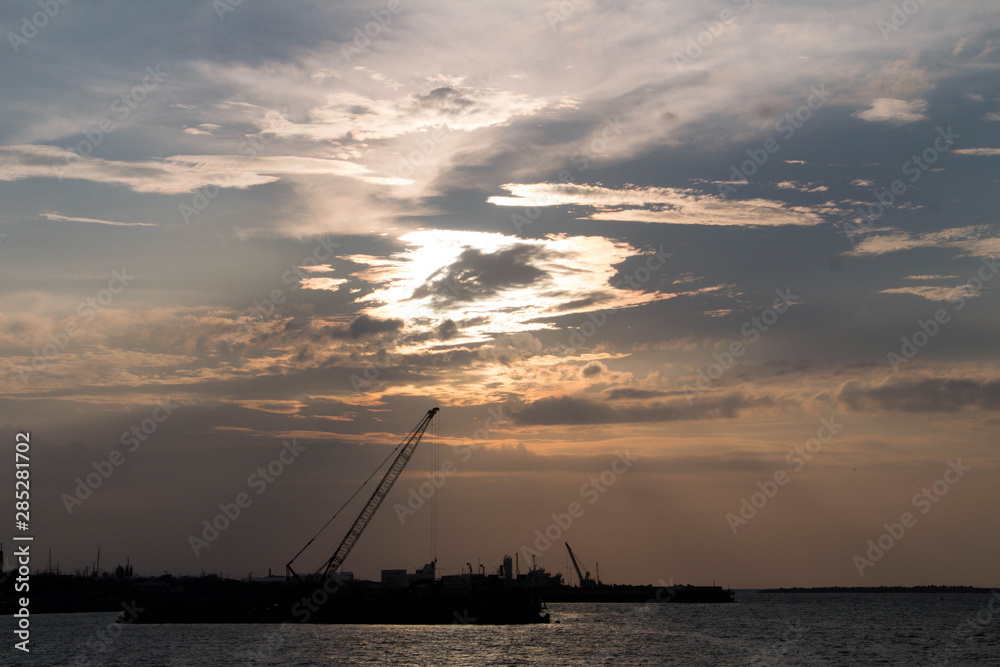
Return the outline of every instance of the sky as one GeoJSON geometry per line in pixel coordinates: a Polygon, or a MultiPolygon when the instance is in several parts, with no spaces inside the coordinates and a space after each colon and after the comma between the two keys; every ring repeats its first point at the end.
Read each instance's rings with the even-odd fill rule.
{"type": "MultiPolygon", "coordinates": [[[[220,572],[235,577],[278,572],[433,406],[442,408],[415,456],[343,567],[365,578],[437,559],[443,574],[480,564],[492,572],[505,554],[569,576],[565,541],[604,582],[717,584],[741,588],[789,586],[997,585],[1000,415],[998,176],[1000,172],[1000,12],[992,0],[824,3],[809,0],[412,2],[11,0],[0,12],[0,420],[5,441],[30,432],[32,532],[63,572],[130,561],[140,574],[220,572]]],[[[309,572],[331,554],[372,487],[367,486],[295,566],[309,572]]]]}

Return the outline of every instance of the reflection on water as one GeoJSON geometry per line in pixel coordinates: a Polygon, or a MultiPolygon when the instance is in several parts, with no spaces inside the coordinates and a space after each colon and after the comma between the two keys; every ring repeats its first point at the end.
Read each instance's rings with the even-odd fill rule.
{"type": "Polygon", "coordinates": [[[554,624],[510,627],[470,626],[309,626],[225,625],[113,626],[114,613],[33,616],[32,653],[27,659],[6,648],[1,664],[71,665],[427,665],[431,664],[491,666],[496,665],[775,665],[940,664],[949,659],[951,665],[1000,664],[1000,614],[981,624],[990,596],[965,594],[765,594],[740,592],[735,605],[550,604],[554,624]]]}

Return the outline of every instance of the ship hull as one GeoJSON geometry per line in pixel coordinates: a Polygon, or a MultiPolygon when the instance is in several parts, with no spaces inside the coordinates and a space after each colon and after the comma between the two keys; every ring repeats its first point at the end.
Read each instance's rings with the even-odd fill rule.
{"type": "Polygon", "coordinates": [[[136,603],[143,610],[132,618],[121,618],[122,622],[142,624],[177,623],[282,623],[353,624],[412,624],[416,625],[463,624],[524,624],[549,622],[548,614],[542,614],[541,591],[527,588],[499,588],[492,590],[447,590],[439,584],[398,589],[354,584],[331,592],[321,588],[306,586],[285,586],[278,590],[216,593],[207,592],[195,593],[176,592],[140,597],[136,603]]]}

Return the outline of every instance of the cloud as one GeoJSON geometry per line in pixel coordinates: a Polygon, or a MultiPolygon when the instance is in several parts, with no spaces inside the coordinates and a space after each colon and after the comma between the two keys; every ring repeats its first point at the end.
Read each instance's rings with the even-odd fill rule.
{"type": "Polygon", "coordinates": [[[548,105],[545,100],[492,87],[477,88],[456,85],[437,87],[423,94],[415,93],[394,99],[377,98],[352,92],[335,93],[328,96],[322,105],[311,109],[306,122],[295,122],[276,112],[271,113],[262,129],[280,136],[303,137],[320,140],[343,140],[348,138],[359,141],[381,140],[435,128],[445,128],[455,131],[469,131],[505,123],[514,116],[532,113],[548,105]]]}
{"type": "Polygon", "coordinates": [[[223,129],[221,125],[213,123],[202,123],[194,127],[188,127],[183,130],[185,133],[193,135],[211,136],[215,130],[223,129]]]}
{"type": "Polygon", "coordinates": [[[352,321],[349,327],[349,331],[352,337],[357,338],[368,335],[387,332],[397,331],[401,329],[404,321],[397,319],[380,320],[366,315],[361,315],[352,321]]]}
{"type": "Polygon", "coordinates": [[[49,212],[43,212],[38,215],[52,221],[77,222],[115,226],[159,226],[153,223],[130,222],[130,223],[88,218],[74,217],[65,216],[49,212]]]}
{"type": "Polygon", "coordinates": [[[349,281],[347,279],[324,277],[305,277],[300,280],[299,285],[301,289],[320,290],[331,290],[349,281]]]}
{"type": "Polygon", "coordinates": [[[807,193],[820,192],[825,192],[829,190],[829,187],[825,185],[820,185],[813,183],[806,184],[796,181],[783,181],[775,184],[776,187],[780,189],[789,189],[807,193]]]}
{"type": "MultiPolygon", "coordinates": [[[[379,319],[365,314],[361,314],[354,318],[348,326],[336,325],[319,328],[310,326],[310,322],[291,320],[285,322],[282,330],[278,336],[270,337],[262,342],[271,345],[282,343],[286,344],[293,343],[299,344],[309,342],[317,343],[322,346],[327,344],[329,339],[359,339],[377,334],[403,331],[405,322],[399,319],[379,319]]],[[[299,347],[300,351],[305,348],[299,347]]]]}
{"type": "Polygon", "coordinates": [[[939,280],[956,279],[960,277],[956,275],[910,275],[904,277],[904,280],[932,281],[939,280]]]}
{"type": "Polygon", "coordinates": [[[995,236],[995,227],[988,225],[975,225],[919,234],[912,234],[896,231],[865,236],[857,246],[846,254],[853,256],[876,256],[920,248],[957,248],[963,256],[1000,256],[1000,237],[995,236]]]}
{"type": "Polygon", "coordinates": [[[449,319],[444,319],[438,327],[436,334],[439,339],[446,340],[455,337],[458,332],[458,328],[455,322],[449,319]]]}
{"type": "Polygon", "coordinates": [[[879,293],[886,294],[911,294],[934,302],[957,301],[967,298],[973,298],[981,295],[973,286],[967,284],[955,287],[933,286],[911,286],[881,290],[879,293]]]}
{"type": "Polygon", "coordinates": [[[557,184],[552,183],[520,184],[509,183],[500,186],[514,196],[492,196],[486,201],[499,206],[535,207],[552,206],[589,206],[597,210],[585,217],[594,220],[631,221],[672,224],[741,226],[814,226],[826,221],[819,213],[836,213],[837,209],[831,205],[812,207],[791,206],[782,202],[762,199],[734,200],[690,189],[663,187],[633,187],[614,189],[593,185],[557,184]]]}
{"type": "Polygon", "coordinates": [[[72,151],[52,146],[32,145],[0,146],[0,181],[14,181],[32,178],[78,179],[99,183],[123,185],[136,192],[168,194],[186,193],[208,185],[240,189],[277,181],[281,175],[320,175],[343,176],[378,183],[384,180],[360,164],[338,159],[292,156],[178,155],[159,160],[123,161],[81,156],[72,151]]]}
{"type": "Polygon", "coordinates": [[[586,378],[592,378],[598,376],[608,374],[608,367],[603,363],[599,361],[591,361],[584,366],[581,371],[581,375],[586,378]]]}
{"type": "Polygon", "coordinates": [[[514,421],[520,425],[604,424],[685,421],[708,419],[736,418],[742,410],[774,403],[769,397],[751,399],[737,393],[724,396],[704,397],[692,403],[682,399],[671,403],[661,402],[623,407],[613,406],[605,402],[568,396],[544,398],[525,405],[514,413],[514,421]]]}
{"type": "Polygon", "coordinates": [[[413,291],[413,298],[431,297],[435,305],[444,306],[454,302],[471,301],[494,297],[504,290],[528,286],[547,277],[547,273],[532,263],[544,260],[545,249],[534,244],[521,243],[490,253],[472,247],[464,249],[455,262],[429,276],[427,282],[413,291]]]}
{"type": "Polygon", "coordinates": [[[889,122],[899,124],[904,124],[928,120],[925,112],[927,108],[927,101],[922,99],[909,101],[890,98],[878,98],[873,101],[870,108],[851,114],[867,122],[889,122]]]}
{"type": "Polygon", "coordinates": [[[923,413],[928,412],[954,412],[966,409],[994,410],[1000,407],[1000,380],[984,381],[970,379],[929,378],[916,380],[891,381],[878,385],[867,385],[857,381],[847,382],[839,393],[839,400],[854,411],[891,411],[923,413]]]}
{"type": "Polygon", "coordinates": [[[483,342],[497,335],[553,328],[547,321],[576,313],[620,309],[672,298],[678,294],[628,289],[610,283],[617,273],[616,265],[641,252],[628,244],[597,236],[550,235],[537,240],[483,232],[437,230],[410,232],[398,238],[407,247],[387,258],[353,254],[346,259],[368,267],[350,274],[352,278],[376,283],[377,287],[359,299],[366,315],[405,320],[411,334],[437,333],[446,319],[455,322],[454,338],[457,343],[483,342]]]}
{"type": "Polygon", "coordinates": [[[975,156],[982,156],[991,157],[1000,155],[1000,148],[969,148],[967,149],[957,149],[952,152],[958,155],[975,156]]]}
{"type": "MultiPolygon", "coordinates": [[[[275,455],[283,434],[334,438],[309,447],[307,468],[282,481],[270,518],[289,517],[288,535],[310,530],[300,508],[312,498],[352,491],[434,399],[446,410],[442,430],[454,445],[483,425],[512,450],[479,449],[452,485],[473,526],[486,480],[515,505],[495,541],[521,540],[523,508],[562,504],[577,475],[505,474],[506,470],[602,470],[616,448],[633,447],[655,471],[606,501],[610,525],[653,505],[701,512],[687,545],[695,579],[751,563],[742,580],[777,586],[768,549],[812,524],[829,526],[819,553],[831,556],[783,576],[822,586],[838,569],[838,547],[867,529],[840,520],[897,512],[893,504],[955,451],[974,457],[993,445],[1000,413],[855,415],[833,456],[801,479],[801,505],[759,527],[775,535],[742,553],[714,547],[721,508],[767,475],[828,416],[849,411],[836,397],[845,380],[882,378],[885,352],[906,326],[928,316],[925,298],[872,293],[883,288],[953,286],[972,276],[979,261],[949,261],[963,246],[882,256],[873,261],[832,256],[852,249],[828,223],[846,218],[847,198],[893,183],[903,163],[927,147],[935,125],[955,124],[963,148],[1000,146],[981,116],[998,108],[990,0],[924,4],[905,27],[884,40],[875,23],[889,17],[890,2],[592,2],[410,3],[348,60],[343,51],[387,3],[242,3],[220,23],[212,3],[73,3],[3,68],[18,85],[3,87],[0,143],[46,147],[0,151],[1,192],[0,367],[5,383],[3,413],[44,426],[50,440],[84,440],[94,452],[63,462],[62,447],[41,446],[65,472],[39,495],[55,498],[166,395],[184,405],[127,470],[131,483],[105,485],[82,518],[68,522],[62,561],[82,565],[103,525],[113,527],[104,552],[122,553],[136,542],[149,572],[184,567],[183,543],[148,529],[216,507],[221,483],[236,483],[275,455]],[[770,328],[750,355],[691,405],[677,389],[739,333],[740,324],[767,306],[763,296],[789,284],[809,295],[810,310],[770,328]],[[67,152],[34,157],[27,151],[79,145],[150,64],[163,61],[171,77],[109,135],[57,183],[46,162],[68,163],[67,152]],[[100,293],[120,259],[139,277],[26,386],[16,370],[64,332],[77,304],[100,293]],[[515,235],[508,216],[521,210],[484,203],[489,194],[520,199],[499,186],[565,181],[606,189],[611,195],[547,206],[524,235],[515,235]],[[928,122],[900,126],[848,116],[879,98],[928,99],[928,122]],[[826,523],[823,502],[840,481],[868,482],[887,483],[884,506],[865,497],[826,523]],[[304,273],[297,289],[281,276],[313,251],[311,234],[338,234],[343,253],[304,273]],[[782,146],[742,187],[715,188],[771,136],[782,146]],[[227,187],[195,224],[178,226],[177,205],[214,181],[227,187]],[[826,83],[831,99],[788,138],[775,124],[800,109],[818,83],[826,83]],[[688,65],[674,61],[725,5],[735,17],[688,65]],[[483,424],[490,410],[518,398],[535,422],[558,420],[566,426],[483,424]],[[675,255],[639,288],[615,284],[641,267],[661,243],[675,255]],[[162,224],[156,231],[37,217],[40,211],[95,220],[162,224]],[[137,504],[149,507],[136,529],[101,511],[137,504]],[[763,418],[745,404],[764,394],[787,398],[763,418]],[[258,160],[243,157],[236,146],[254,136],[267,142],[258,160]],[[569,396],[588,425],[567,421],[569,406],[534,401],[569,396]],[[257,304],[277,287],[289,298],[272,311],[257,304]],[[351,382],[377,366],[379,376],[361,393],[351,382]],[[719,284],[733,287],[681,299],[677,292],[719,284]],[[961,274],[961,279],[902,279],[910,275],[961,274]],[[951,55],[959,36],[976,36],[951,55]]],[[[939,160],[892,213],[907,240],[934,242],[925,232],[997,221],[991,157],[960,156],[939,160]]],[[[933,343],[935,352],[996,376],[996,329],[986,294],[933,343]]],[[[280,555],[281,544],[234,536],[204,569],[250,570],[280,555]]],[[[890,576],[911,580],[977,546],[971,528],[960,545],[931,540],[890,576]]],[[[375,577],[397,531],[375,532],[357,566],[375,577]]],[[[659,577],[653,543],[622,560],[635,581],[659,577]]],[[[955,511],[973,528],[991,526],[988,509],[956,501],[955,511]]],[[[932,364],[924,358],[892,378],[910,378],[932,364]]],[[[894,233],[882,223],[857,240],[894,233]]],[[[466,539],[452,551],[477,553],[466,539]]]]}
{"type": "Polygon", "coordinates": [[[627,387],[621,387],[609,390],[606,394],[608,400],[640,400],[659,397],[668,395],[667,393],[659,390],[642,389],[627,387]]]}

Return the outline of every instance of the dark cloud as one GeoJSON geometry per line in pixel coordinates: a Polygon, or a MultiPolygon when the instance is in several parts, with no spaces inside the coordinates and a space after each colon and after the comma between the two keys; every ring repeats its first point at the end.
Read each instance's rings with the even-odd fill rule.
{"type": "Polygon", "coordinates": [[[354,338],[359,338],[366,335],[395,331],[397,331],[402,328],[403,324],[402,320],[396,319],[389,319],[383,320],[371,317],[367,315],[360,315],[350,324],[349,329],[350,335],[354,338]]]}
{"type": "Polygon", "coordinates": [[[931,378],[913,381],[898,381],[878,386],[864,385],[857,381],[846,383],[839,395],[840,400],[851,409],[856,411],[879,410],[910,412],[954,412],[965,409],[980,409],[993,410],[1000,407],[1000,381],[983,382],[969,379],[931,378]]]}
{"type": "Polygon", "coordinates": [[[690,403],[686,401],[673,403],[662,402],[639,406],[617,407],[596,401],[568,396],[541,399],[525,406],[514,414],[515,422],[522,425],[597,424],[681,421],[720,418],[735,418],[742,409],[763,405],[770,405],[774,402],[768,397],[752,399],[738,393],[725,396],[700,398],[690,403]]]}
{"type": "Polygon", "coordinates": [[[606,394],[607,400],[625,400],[648,399],[667,395],[667,392],[655,390],[648,390],[624,387],[610,390],[606,394]]]}
{"type": "Polygon", "coordinates": [[[597,305],[608,300],[609,298],[608,294],[601,292],[596,292],[586,296],[563,304],[557,307],[557,311],[577,311],[580,309],[597,305]]]}
{"type": "Polygon", "coordinates": [[[534,266],[531,262],[544,257],[544,249],[522,243],[493,253],[485,253],[476,248],[466,248],[453,264],[432,274],[427,283],[414,291],[413,298],[433,296],[436,301],[445,304],[453,302],[472,301],[492,296],[508,288],[529,285],[547,276],[546,272],[534,266]]]}
{"type": "Polygon", "coordinates": [[[451,87],[439,87],[424,95],[416,95],[417,107],[421,109],[433,109],[447,114],[458,115],[466,111],[475,104],[473,100],[451,87]]]}
{"type": "MultiPolygon", "coordinates": [[[[347,341],[359,339],[376,334],[401,331],[405,323],[400,319],[381,319],[361,314],[347,325],[317,326],[307,318],[299,316],[292,317],[274,330],[265,327],[257,331],[242,330],[237,326],[229,332],[225,340],[232,344],[232,351],[239,356],[263,353],[274,347],[299,346],[303,348],[297,353],[299,359],[308,360],[313,358],[313,353],[320,351],[331,352],[330,339],[347,341]]],[[[220,351],[226,348],[225,343],[218,343],[220,351]]],[[[257,321],[266,323],[266,319],[262,318],[257,321]]]]}
{"type": "Polygon", "coordinates": [[[458,327],[454,321],[450,319],[446,319],[437,327],[437,337],[443,340],[449,339],[455,336],[458,331],[458,327]]]}

